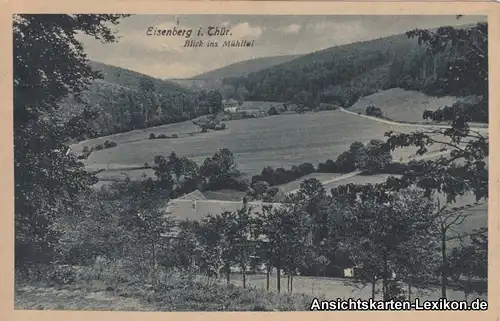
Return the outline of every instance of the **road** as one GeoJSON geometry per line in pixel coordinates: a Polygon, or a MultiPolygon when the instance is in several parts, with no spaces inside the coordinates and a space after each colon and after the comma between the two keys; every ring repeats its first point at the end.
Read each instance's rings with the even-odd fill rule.
{"type": "MultiPolygon", "coordinates": [[[[365,115],[354,112],[348,111],[341,107],[337,106],[339,111],[350,114],[360,117],[365,118],[384,123],[393,125],[409,127],[428,128],[450,128],[450,126],[442,125],[415,124],[406,123],[402,123],[365,115]]],[[[403,160],[402,163],[408,162],[411,160],[422,160],[439,156],[446,155],[450,153],[450,151],[445,151],[443,152],[438,152],[430,153],[425,155],[413,157],[409,157],[403,160]]],[[[362,171],[356,171],[350,173],[327,180],[320,182],[324,185],[354,177],[360,175],[362,171]]],[[[488,133],[488,128],[478,127],[472,127],[470,128],[479,132],[488,133]]],[[[299,189],[296,189],[289,192],[290,193],[295,193],[299,191],[299,189]]]]}
{"type": "MultiPolygon", "coordinates": [[[[411,156],[406,158],[401,161],[401,163],[405,163],[411,161],[411,160],[415,160],[417,161],[449,154],[451,152],[449,151],[440,151],[442,152],[437,152],[429,153],[425,155],[413,157],[411,156]]],[[[327,180],[321,181],[321,184],[324,185],[330,184],[334,182],[340,181],[357,176],[361,174],[361,171],[354,171],[341,176],[338,176],[334,178],[327,180]]],[[[295,193],[299,191],[301,189],[295,189],[288,192],[291,193],[295,193]]]]}
{"type": "MultiPolygon", "coordinates": [[[[368,116],[363,114],[359,114],[355,112],[349,111],[337,105],[339,111],[349,114],[364,118],[370,119],[376,121],[392,125],[402,126],[406,127],[429,128],[450,128],[450,125],[428,124],[421,124],[405,123],[393,121],[388,120],[372,116],[368,116]]],[[[488,133],[488,127],[470,127],[470,129],[482,133],[488,133]]]]}

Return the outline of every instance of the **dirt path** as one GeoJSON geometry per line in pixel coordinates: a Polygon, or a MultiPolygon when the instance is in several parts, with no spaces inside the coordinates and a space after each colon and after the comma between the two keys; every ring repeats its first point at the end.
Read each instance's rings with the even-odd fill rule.
{"type": "MultiPolygon", "coordinates": [[[[382,119],[377,117],[364,115],[349,111],[337,105],[339,111],[349,114],[364,118],[370,119],[376,121],[392,125],[402,126],[406,127],[429,128],[437,128],[435,129],[444,128],[450,128],[450,125],[442,125],[434,124],[436,125],[426,124],[416,124],[399,122],[382,119]]],[[[470,127],[470,129],[482,133],[488,133],[488,127],[470,127]]]]}
{"type": "MultiPolygon", "coordinates": [[[[431,153],[424,155],[415,157],[411,156],[406,158],[401,161],[401,163],[405,163],[410,161],[411,160],[416,160],[414,161],[422,160],[430,158],[434,158],[434,157],[446,155],[450,153],[450,151],[444,151],[442,152],[437,152],[431,153]]],[[[359,171],[355,171],[350,173],[327,180],[321,181],[322,186],[323,185],[327,185],[338,181],[346,180],[359,175],[363,172],[359,171]]],[[[291,193],[295,193],[299,191],[301,189],[295,189],[288,192],[291,193]]]]}

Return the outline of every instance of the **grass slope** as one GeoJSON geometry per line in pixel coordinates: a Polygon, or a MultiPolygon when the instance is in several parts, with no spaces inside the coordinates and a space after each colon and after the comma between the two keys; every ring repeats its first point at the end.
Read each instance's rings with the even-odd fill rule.
{"type": "Polygon", "coordinates": [[[411,91],[398,88],[391,88],[359,99],[353,106],[349,108],[349,111],[358,112],[365,114],[365,110],[368,105],[374,105],[382,110],[384,117],[397,121],[403,121],[414,122],[423,121],[422,115],[425,110],[436,110],[445,106],[450,106],[460,98],[450,96],[438,97],[433,97],[417,91],[411,91]]]}

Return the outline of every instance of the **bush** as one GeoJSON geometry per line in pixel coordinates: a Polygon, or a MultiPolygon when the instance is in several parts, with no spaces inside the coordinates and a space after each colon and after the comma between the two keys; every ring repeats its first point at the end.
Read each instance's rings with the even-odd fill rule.
{"type": "Polygon", "coordinates": [[[178,138],[178,135],[176,134],[172,134],[171,138],[175,138],[173,139],[178,138]]]}
{"type": "Polygon", "coordinates": [[[338,168],[336,166],[335,162],[330,159],[329,159],[324,163],[319,163],[318,166],[317,172],[324,173],[335,173],[339,172],[338,168]]]}
{"type": "Polygon", "coordinates": [[[214,121],[210,121],[207,126],[208,128],[209,129],[214,130],[216,129],[216,125],[217,125],[214,121]]]}
{"type": "Polygon", "coordinates": [[[64,285],[73,283],[75,280],[77,275],[76,270],[75,268],[69,265],[56,265],[52,269],[47,276],[49,281],[58,285],[64,285]]]}
{"type": "Polygon", "coordinates": [[[202,126],[201,131],[203,133],[204,133],[208,132],[208,128],[206,126],[202,126]]]}
{"type": "Polygon", "coordinates": [[[103,150],[104,148],[105,147],[101,144],[99,144],[95,146],[95,150],[100,151],[98,150],[103,150]]]}
{"type": "Polygon", "coordinates": [[[377,117],[381,117],[383,115],[381,109],[371,105],[369,106],[367,106],[365,111],[366,115],[371,116],[377,117]]]}
{"type": "Polygon", "coordinates": [[[111,148],[117,146],[117,143],[113,141],[106,140],[104,143],[104,148],[111,148]]]}
{"type": "Polygon", "coordinates": [[[159,139],[164,139],[168,138],[165,134],[161,134],[156,137],[159,139]]]}
{"type": "Polygon", "coordinates": [[[156,137],[154,133],[150,133],[149,138],[150,139],[155,139],[156,137]]]}
{"type": "Polygon", "coordinates": [[[278,113],[278,112],[275,107],[270,107],[268,111],[268,115],[272,116],[273,115],[277,115],[278,113]]]}
{"type": "Polygon", "coordinates": [[[299,170],[299,171],[302,177],[303,176],[316,172],[313,164],[309,163],[304,163],[298,166],[299,170]]]}

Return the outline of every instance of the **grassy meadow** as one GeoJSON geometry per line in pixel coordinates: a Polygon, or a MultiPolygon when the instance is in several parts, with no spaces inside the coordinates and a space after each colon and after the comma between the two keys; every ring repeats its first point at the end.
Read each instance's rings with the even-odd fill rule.
{"type": "MultiPolygon", "coordinates": [[[[234,153],[238,169],[249,175],[256,175],[266,166],[287,168],[307,162],[311,162],[315,165],[328,159],[335,159],[354,142],[359,141],[366,143],[373,139],[383,139],[385,132],[392,130],[397,131],[414,129],[390,125],[335,111],[327,111],[315,113],[272,116],[256,119],[244,119],[227,122],[228,130],[200,133],[198,127],[190,122],[186,122],[134,131],[81,142],[73,146],[75,152],[81,151],[84,146],[101,143],[108,139],[116,142],[118,146],[92,153],[86,163],[89,168],[120,168],[126,166],[136,167],[141,166],[146,162],[151,163],[156,155],[168,156],[173,150],[180,156],[185,156],[199,162],[212,155],[217,149],[228,148],[234,153]],[[180,138],[149,140],[149,133],[177,134],[180,138]]],[[[408,156],[414,153],[414,149],[400,149],[393,153],[395,159],[408,156]]]]}
{"type": "Polygon", "coordinates": [[[365,97],[360,99],[354,105],[348,109],[349,111],[365,113],[366,106],[373,105],[381,109],[384,116],[396,121],[416,122],[420,122],[424,121],[422,115],[425,110],[436,110],[445,106],[450,106],[459,99],[451,96],[437,97],[432,97],[417,91],[411,91],[398,88],[391,89],[382,91],[365,97]]]}

